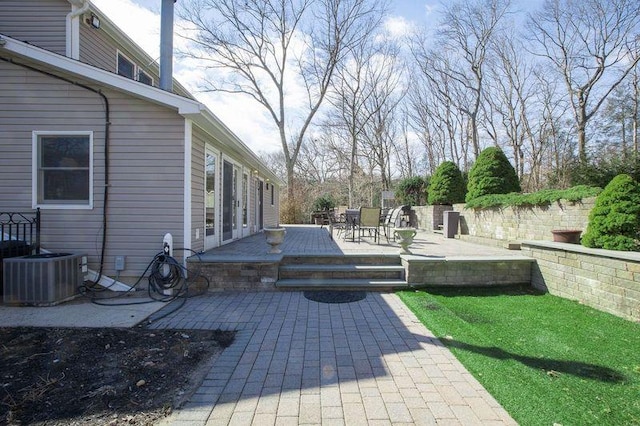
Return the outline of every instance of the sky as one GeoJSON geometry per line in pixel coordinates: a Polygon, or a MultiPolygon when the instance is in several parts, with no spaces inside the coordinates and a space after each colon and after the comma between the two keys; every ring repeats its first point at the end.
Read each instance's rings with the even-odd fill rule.
{"type": "MultiPolygon", "coordinates": [[[[266,113],[263,107],[246,96],[217,93],[203,93],[198,86],[203,74],[192,62],[174,57],[174,77],[189,90],[235,133],[247,145],[255,152],[273,152],[281,150],[281,143],[274,122],[266,113]]],[[[92,2],[151,56],[156,59],[159,57],[160,31],[160,16],[161,0],[92,0],[92,2]]],[[[389,35],[399,37],[409,32],[415,27],[427,28],[437,23],[437,9],[440,3],[436,0],[391,0],[389,13],[384,24],[389,35]]],[[[178,50],[185,41],[174,35],[174,48],[178,50]]],[[[536,3],[541,0],[519,0],[527,4],[536,3]]]]}

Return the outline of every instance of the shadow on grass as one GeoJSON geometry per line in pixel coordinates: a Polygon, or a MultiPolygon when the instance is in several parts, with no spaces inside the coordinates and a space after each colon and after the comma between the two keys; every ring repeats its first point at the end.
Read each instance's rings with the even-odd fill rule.
{"type": "Polygon", "coordinates": [[[442,342],[448,347],[458,349],[463,351],[472,352],[488,357],[501,360],[507,360],[512,359],[532,368],[544,370],[551,377],[558,377],[563,374],[567,374],[578,377],[609,383],[620,383],[626,381],[627,377],[613,369],[607,367],[576,361],[557,360],[535,357],[524,356],[509,352],[497,347],[484,347],[450,339],[442,338],[442,342]]]}
{"type": "Polygon", "coordinates": [[[505,285],[503,286],[469,287],[422,287],[419,289],[433,295],[448,297],[466,296],[479,297],[514,296],[535,296],[547,294],[528,285],[505,285]]]}

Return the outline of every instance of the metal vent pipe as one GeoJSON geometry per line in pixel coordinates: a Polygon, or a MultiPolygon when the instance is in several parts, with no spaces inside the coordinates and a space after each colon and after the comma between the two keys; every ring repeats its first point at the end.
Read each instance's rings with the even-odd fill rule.
{"type": "Polygon", "coordinates": [[[160,46],[160,76],[159,87],[164,90],[168,91],[172,91],[173,84],[173,38],[174,6],[175,0],[162,0],[161,13],[160,46]]]}

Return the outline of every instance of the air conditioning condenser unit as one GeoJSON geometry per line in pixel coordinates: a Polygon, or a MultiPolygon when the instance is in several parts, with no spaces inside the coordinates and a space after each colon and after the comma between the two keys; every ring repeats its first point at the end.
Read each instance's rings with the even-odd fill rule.
{"type": "Polygon", "coordinates": [[[86,268],[86,255],[80,254],[56,253],[41,254],[3,259],[3,274],[4,283],[3,296],[4,303],[13,304],[26,304],[42,306],[54,305],[73,298],[78,295],[78,288],[83,285],[86,268]]]}

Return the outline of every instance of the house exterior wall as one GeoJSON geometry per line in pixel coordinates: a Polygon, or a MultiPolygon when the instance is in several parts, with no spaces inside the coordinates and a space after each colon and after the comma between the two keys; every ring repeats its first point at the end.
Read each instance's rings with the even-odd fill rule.
{"type": "MultiPolygon", "coordinates": [[[[184,118],[171,110],[118,93],[108,94],[112,103],[110,157],[111,177],[110,181],[109,218],[113,224],[109,235],[110,243],[107,247],[107,264],[111,269],[115,255],[127,255],[127,273],[130,265],[135,276],[139,275],[156,254],[162,250],[162,239],[165,233],[172,233],[175,248],[184,247],[184,118]]],[[[180,252],[174,252],[174,256],[180,261],[180,252]]]]}
{"type": "Polygon", "coordinates": [[[30,43],[51,51],[64,55],[66,50],[66,26],[65,19],[67,14],[71,12],[71,4],[66,1],[58,0],[1,0],[0,5],[0,34],[4,34],[13,38],[30,43]]]}
{"type": "Polygon", "coordinates": [[[218,209],[216,213],[216,246],[222,244],[221,238],[222,228],[222,214],[221,207],[223,203],[222,193],[223,171],[223,161],[230,161],[238,170],[238,178],[239,192],[241,192],[242,178],[245,173],[248,177],[248,210],[247,214],[248,222],[246,228],[242,228],[242,222],[241,209],[239,209],[239,238],[259,231],[258,217],[256,212],[258,204],[258,182],[262,179],[264,187],[264,226],[274,226],[278,224],[279,200],[278,186],[274,186],[274,204],[271,206],[271,182],[269,186],[270,190],[266,190],[266,182],[261,177],[257,177],[252,168],[242,157],[229,151],[214,137],[199,128],[194,126],[192,142],[192,210],[191,214],[192,250],[199,251],[204,248],[204,156],[206,147],[215,153],[217,161],[216,166],[216,179],[217,185],[215,202],[218,209]]]}
{"type": "Polygon", "coordinates": [[[268,182],[268,190],[265,183],[264,200],[264,227],[273,227],[279,225],[279,187],[268,182]],[[273,200],[272,197],[272,187],[273,189],[273,200]]]}
{"type": "MultiPolygon", "coordinates": [[[[115,256],[125,256],[125,270],[118,275],[121,281],[133,283],[162,248],[162,236],[169,231],[174,237],[174,248],[182,247],[201,252],[205,246],[204,211],[204,154],[206,146],[211,146],[216,153],[219,186],[222,181],[222,162],[227,158],[239,169],[238,185],[242,184],[243,173],[249,176],[248,228],[242,229],[242,215],[238,215],[238,238],[259,230],[256,208],[258,178],[264,183],[264,226],[278,225],[279,193],[276,185],[272,202],[270,178],[275,178],[231,133],[208,112],[198,115],[187,107],[188,122],[175,111],[184,104],[142,93],[149,88],[138,91],[136,83],[103,73],[74,72],[68,69],[70,80],[94,87],[108,97],[111,114],[109,153],[110,168],[109,199],[107,210],[107,240],[103,273],[114,277],[115,256]],[[185,139],[191,137],[191,149],[185,160],[185,139]],[[185,166],[189,168],[189,186],[185,186],[185,166]],[[190,136],[186,125],[192,118],[194,122],[190,136]],[[185,192],[191,196],[185,201],[185,192]]],[[[0,60],[0,208],[10,211],[32,209],[32,139],[34,131],[84,131],[93,133],[93,207],[89,209],[64,209],[42,208],[42,246],[46,250],[88,254],[91,269],[98,269],[101,249],[105,178],[105,107],[99,95],[76,85],[0,60]]],[[[62,55],[66,53],[65,20],[72,7],[67,0],[0,0],[0,32],[62,55]]],[[[117,73],[117,51],[121,52],[158,82],[157,64],[93,6],[90,10],[102,18],[100,29],[93,28],[80,19],[80,61],[112,73],[117,73]]],[[[216,192],[217,245],[221,244],[222,190],[220,185],[216,192]]],[[[44,70],[53,70],[44,63],[56,63],[55,55],[50,55],[46,61],[35,55],[32,61],[16,59],[44,70]]],[[[194,97],[175,81],[173,92],[188,98],[194,97]]],[[[182,250],[173,254],[181,261],[182,250]]]]}
{"type": "MultiPolygon", "coordinates": [[[[184,178],[184,119],[169,109],[118,92],[103,90],[110,102],[111,116],[109,151],[110,167],[109,201],[107,211],[107,241],[104,274],[113,275],[114,255],[126,255],[126,268],[121,277],[137,277],[162,247],[162,237],[167,232],[173,233],[175,247],[183,246],[184,178]]],[[[42,247],[48,250],[89,254],[90,268],[97,269],[100,252],[104,182],[105,122],[105,110],[101,97],[85,89],[0,60],[0,142],[0,204],[4,210],[27,210],[32,208],[32,131],[93,131],[93,209],[59,209],[42,208],[42,247]]]]}
{"type": "MultiPolygon", "coordinates": [[[[83,22],[80,26],[80,61],[111,72],[117,72],[117,48],[112,39],[103,31],[95,29],[83,22]]],[[[123,51],[129,57],[133,56],[128,52],[123,51]]]]}
{"type": "Polygon", "coordinates": [[[105,29],[96,29],[87,24],[83,21],[80,25],[80,61],[117,74],[117,54],[120,52],[147,74],[153,78],[153,85],[157,87],[159,80],[159,76],[157,68],[152,58],[145,56],[143,57],[139,54],[124,46],[117,43],[109,34],[105,29]]]}

